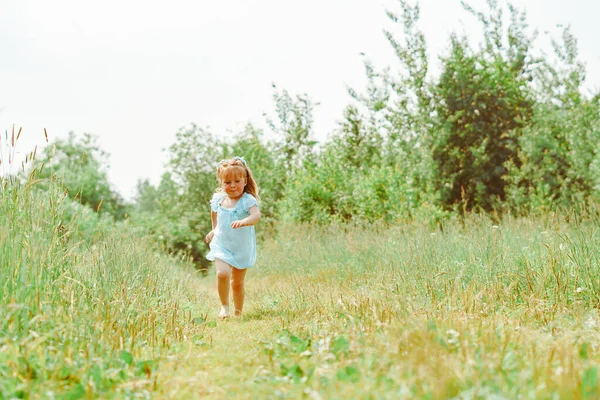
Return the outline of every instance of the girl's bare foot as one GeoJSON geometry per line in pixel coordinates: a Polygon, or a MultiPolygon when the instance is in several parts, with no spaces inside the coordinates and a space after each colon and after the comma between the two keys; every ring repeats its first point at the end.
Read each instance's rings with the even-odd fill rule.
{"type": "Polygon", "coordinates": [[[222,306],[220,311],[219,314],[219,318],[223,320],[224,319],[229,317],[229,306],[222,306]]]}
{"type": "Polygon", "coordinates": [[[237,317],[241,317],[242,313],[242,310],[240,310],[236,309],[234,312],[234,316],[237,317]]]}

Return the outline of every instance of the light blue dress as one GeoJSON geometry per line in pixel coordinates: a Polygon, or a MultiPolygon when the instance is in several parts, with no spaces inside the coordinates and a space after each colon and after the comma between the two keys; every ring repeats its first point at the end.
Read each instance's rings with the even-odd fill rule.
{"type": "Polygon", "coordinates": [[[245,269],[254,265],[256,260],[256,239],[254,226],[233,229],[230,224],[234,221],[243,219],[250,215],[249,209],[254,206],[259,206],[256,198],[248,193],[244,193],[234,208],[225,208],[220,205],[226,196],[226,193],[215,193],[210,202],[211,210],[217,213],[217,226],[215,227],[213,239],[210,243],[210,251],[205,258],[211,261],[218,259],[238,269],[245,269]]]}

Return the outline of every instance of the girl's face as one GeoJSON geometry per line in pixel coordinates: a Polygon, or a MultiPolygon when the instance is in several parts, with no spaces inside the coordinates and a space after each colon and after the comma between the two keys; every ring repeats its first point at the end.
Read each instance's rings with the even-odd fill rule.
{"type": "Polygon", "coordinates": [[[241,197],[244,191],[246,184],[246,179],[242,175],[236,174],[228,174],[222,179],[221,184],[222,188],[226,193],[229,197],[235,199],[241,197]]]}

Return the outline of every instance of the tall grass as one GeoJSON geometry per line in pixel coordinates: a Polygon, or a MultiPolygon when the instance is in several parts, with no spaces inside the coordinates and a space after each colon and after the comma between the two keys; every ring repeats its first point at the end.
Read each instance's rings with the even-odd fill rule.
{"type": "Polygon", "coordinates": [[[77,230],[76,214],[69,224],[64,219],[68,200],[60,188],[51,186],[49,191],[36,190],[35,169],[23,184],[17,179],[3,179],[0,194],[0,398],[45,398],[63,394],[69,398],[96,397],[102,394],[148,396],[156,384],[154,372],[161,360],[173,345],[184,341],[195,332],[206,328],[196,323],[206,312],[206,296],[194,288],[196,272],[185,264],[159,254],[141,238],[135,236],[127,225],[115,226],[91,237],[77,230]]]}
{"type": "Polygon", "coordinates": [[[302,227],[280,227],[278,235],[262,243],[259,264],[248,274],[246,314],[240,319],[218,324],[215,320],[214,278],[203,278],[186,264],[159,254],[123,224],[89,237],[61,219],[66,200],[61,190],[37,191],[32,178],[27,183],[4,183],[0,192],[0,388],[1,398],[86,397],[208,397],[419,398],[488,398],[494,396],[513,398],[578,398],[598,396],[600,279],[597,268],[600,257],[598,223],[594,220],[566,223],[564,217],[506,220],[496,226],[488,219],[472,217],[465,225],[449,225],[442,234],[420,224],[379,230],[302,227]]]}
{"type": "Polygon", "coordinates": [[[259,398],[266,397],[299,398],[597,398],[600,394],[598,384],[599,352],[599,236],[597,221],[567,224],[561,216],[551,215],[537,219],[506,220],[499,226],[484,218],[473,218],[464,226],[450,226],[442,235],[418,224],[384,231],[323,229],[310,227],[282,229],[278,237],[263,244],[260,265],[249,274],[248,291],[249,303],[245,317],[238,323],[219,326],[222,342],[213,344],[203,357],[189,360],[187,369],[208,374],[202,383],[182,385],[184,371],[178,379],[182,393],[212,393],[226,397],[259,398]]]}

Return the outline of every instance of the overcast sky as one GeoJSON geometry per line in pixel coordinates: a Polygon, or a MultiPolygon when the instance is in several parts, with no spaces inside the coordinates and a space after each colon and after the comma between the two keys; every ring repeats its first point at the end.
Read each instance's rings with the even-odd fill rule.
{"type": "MultiPolygon", "coordinates": [[[[263,112],[273,113],[272,82],[292,93],[307,93],[320,104],[315,113],[316,139],[325,140],[350,100],[345,86],[363,88],[365,81],[360,53],[364,52],[377,67],[394,66],[394,56],[381,30],[390,27],[384,9],[399,10],[395,0],[230,0],[226,1],[188,0],[106,0],[99,2],[80,0],[0,0],[0,130],[10,129],[13,124],[24,129],[19,149],[23,154],[44,143],[43,129],[47,128],[50,138],[65,137],[69,131],[97,134],[101,147],[110,154],[109,180],[124,197],[131,198],[137,179],[148,178],[157,185],[167,156],[162,150],[173,143],[175,132],[182,126],[195,123],[221,135],[239,131],[248,122],[264,125],[263,112]]],[[[544,45],[544,30],[558,34],[557,24],[569,24],[578,39],[581,59],[587,63],[589,88],[600,88],[600,23],[600,2],[596,0],[514,0],[513,4],[526,9],[530,25],[540,30],[540,46],[544,45]]],[[[461,8],[459,0],[422,0],[421,29],[425,32],[433,65],[437,65],[437,56],[446,49],[449,31],[463,30],[474,38],[482,37],[477,25],[461,8]]],[[[471,4],[481,7],[485,0],[472,0],[471,4]]]]}

